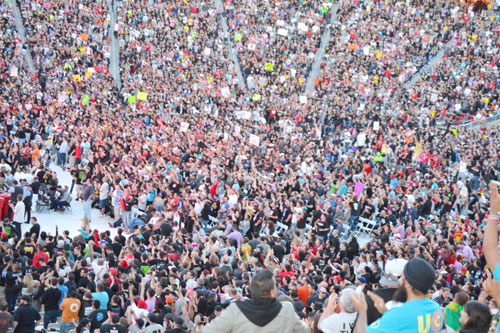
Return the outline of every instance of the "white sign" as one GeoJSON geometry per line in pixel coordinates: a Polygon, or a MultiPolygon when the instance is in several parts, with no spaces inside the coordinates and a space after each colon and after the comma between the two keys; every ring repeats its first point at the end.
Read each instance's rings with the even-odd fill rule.
{"type": "Polygon", "coordinates": [[[242,117],[243,119],[250,120],[252,116],[252,113],[247,111],[244,111],[242,117]]]}
{"type": "Polygon", "coordinates": [[[373,126],[373,130],[376,131],[378,131],[380,127],[380,123],[377,121],[375,122],[374,122],[373,126]]]}
{"type": "Polygon", "coordinates": [[[230,91],[228,87],[225,87],[221,89],[221,93],[223,97],[228,97],[230,95],[230,91]]]}
{"type": "Polygon", "coordinates": [[[237,118],[244,119],[248,120],[251,119],[252,115],[252,113],[247,111],[236,111],[234,114],[237,118]]]}
{"type": "Polygon", "coordinates": [[[300,96],[299,99],[300,103],[303,104],[307,103],[307,96],[300,96]]]}
{"type": "Polygon", "coordinates": [[[181,122],[180,129],[181,132],[187,132],[189,127],[189,123],[185,122],[181,122]]]}
{"type": "Polygon", "coordinates": [[[302,32],[307,32],[308,30],[308,28],[306,24],[302,22],[299,22],[298,25],[298,29],[302,32]]]}
{"type": "Polygon", "coordinates": [[[18,70],[19,70],[17,66],[13,65],[10,70],[10,76],[13,77],[18,77],[18,70]]]}
{"type": "Polygon", "coordinates": [[[210,56],[211,52],[211,49],[207,47],[207,48],[204,49],[204,55],[206,56],[210,56]]]}
{"type": "Polygon", "coordinates": [[[280,28],[279,30],[278,28],[277,34],[281,36],[285,36],[284,37],[288,36],[288,30],[286,29],[280,28]]]}
{"type": "Polygon", "coordinates": [[[250,134],[250,136],[249,143],[255,146],[259,146],[260,142],[260,137],[256,135],[252,134],[250,134]]]}
{"type": "Polygon", "coordinates": [[[65,102],[67,98],[67,93],[65,91],[58,93],[58,102],[61,104],[65,102]]]}

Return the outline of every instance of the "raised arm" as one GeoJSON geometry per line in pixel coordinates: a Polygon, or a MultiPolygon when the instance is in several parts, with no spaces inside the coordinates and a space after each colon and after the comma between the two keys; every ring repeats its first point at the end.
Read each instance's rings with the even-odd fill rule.
{"type": "Polygon", "coordinates": [[[329,298],[322,314],[320,318],[318,323],[318,327],[321,328],[321,324],[323,321],[334,313],[337,306],[337,300],[338,296],[336,293],[332,293],[329,298]]]}
{"type": "MultiPolygon", "coordinates": [[[[493,273],[496,267],[500,261],[500,252],[498,249],[498,225],[499,219],[498,212],[500,209],[500,200],[497,186],[493,181],[490,184],[491,195],[490,196],[490,213],[487,220],[487,224],[484,233],[483,251],[488,265],[493,273]]],[[[494,277],[498,279],[498,276],[494,277]]]]}

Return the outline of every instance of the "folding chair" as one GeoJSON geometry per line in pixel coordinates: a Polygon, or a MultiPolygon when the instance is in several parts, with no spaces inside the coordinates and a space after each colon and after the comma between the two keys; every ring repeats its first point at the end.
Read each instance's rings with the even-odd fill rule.
{"type": "Polygon", "coordinates": [[[358,233],[364,234],[369,236],[373,231],[376,227],[377,225],[376,221],[374,221],[361,217],[358,220],[358,226],[357,224],[358,233]]]}
{"type": "Polygon", "coordinates": [[[59,332],[60,330],[60,322],[55,322],[57,323],[50,323],[48,326],[48,327],[47,331],[50,332],[59,332]]]}
{"type": "Polygon", "coordinates": [[[349,225],[341,223],[341,228],[342,228],[339,236],[342,241],[347,241],[351,235],[352,233],[351,229],[349,225]]]}
{"type": "Polygon", "coordinates": [[[38,213],[45,213],[49,211],[50,209],[50,203],[44,201],[38,200],[36,203],[35,207],[35,211],[38,213]]]}
{"type": "Polygon", "coordinates": [[[207,225],[208,228],[211,229],[216,228],[219,221],[217,218],[209,215],[209,221],[207,225]]]}
{"type": "Polygon", "coordinates": [[[71,205],[66,205],[68,206],[63,206],[63,213],[68,213],[73,214],[72,208],[71,205]]]}
{"type": "Polygon", "coordinates": [[[276,233],[281,234],[285,235],[284,234],[288,231],[288,226],[279,222],[278,221],[276,229],[276,233]]]}

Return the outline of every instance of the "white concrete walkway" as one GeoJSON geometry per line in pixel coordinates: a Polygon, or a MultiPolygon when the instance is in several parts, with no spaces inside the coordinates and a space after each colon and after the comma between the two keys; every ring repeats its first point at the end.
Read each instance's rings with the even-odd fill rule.
{"type": "Polygon", "coordinates": [[[120,90],[121,87],[120,64],[120,58],[119,53],[120,51],[119,38],[115,37],[114,30],[114,26],[117,21],[117,5],[116,0],[109,0],[108,7],[108,11],[110,14],[110,21],[108,30],[111,37],[110,54],[110,61],[109,70],[113,78],[116,85],[120,90]]]}
{"type": "Polygon", "coordinates": [[[27,70],[31,73],[35,73],[35,68],[31,53],[29,46],[26,42],[25,30],[22,17],[19,9],[15,0],[9,0],[10,5],[13,10],[13,14],[15,19],[15,24],[18,34],[22,41],[23,47],[23,51],[25,59],[25,63],[28,67],[27,70]]]}
{"type": "Polygon", "coordinates": [[[229,29],[223,3],[222,0],[215,0],[215,6],[218,12],[219,23],[222,27],[223,31],[225,37],[230,58],[233,62],[237,77],[241,87],[245,89],[247,88],[245,79],[242,73],[240,63],[233,44],[233,41],[229,33],[229,29]]]}
{"type": "MultiPolygon", "coordinates": [[[[81,222],[84,215],[83,206],[83,202],[74,200],[71,202],[72,212],[63,213],[59,212],[55,212],[39,213],[35,212],[35,205],[32,206],[32,216],[35,216],[41,226],[41,230],[55,235],[56,227],[57,225],[60,233],[67,229],[72,236],[79,234],[78,229],[81,229],[81,222]]],[[[92,219],[91,228],[96,229],[100,231],[111,230],[112,235],[116,235],[116,229],[110,229],[108,223],[113,221],[110,217],[99,218],[99,211],[96,209],[92,209],[92,219]]],[[[59,185],[71,187],[71,176],[69,172],[64,170],[54,164],[49,167],[58,174],[59,185]]],[[[23,233],[29,231],[31,225],[23,223],[22,228],[23,233]]],[[[74,197],[75,191],[73,191],[73,199],[74,197]]]]}
{"type": "Polygon", "coordinates": [[[340,1],[333,5],[332,10],[332,15],[322,36],[320,47],[315,55],[315,59],[310,72],[307,79],[306,88],[306,93],[312,94],[315,88],[314,83],[315,78],[317,77],[320,71],[320,67],[327,47],[330,41],[331,37],[331,27],[333,23],[337,21],[337,13],[341,3],[340,1]]]}

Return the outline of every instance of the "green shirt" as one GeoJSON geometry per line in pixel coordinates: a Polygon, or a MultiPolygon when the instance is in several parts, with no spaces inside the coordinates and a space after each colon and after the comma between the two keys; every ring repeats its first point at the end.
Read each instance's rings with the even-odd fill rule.
{"type": "Polygon", "coordinates": [[[458,331],[461,327],[462,326],[459,321],[460,315],[461,317],[460,313],[464,308],[464,307],[460,305],[453,302],[451,302],[446,308],[445,319],[446,325],[453,329],[453,330],[458,331]]]}

